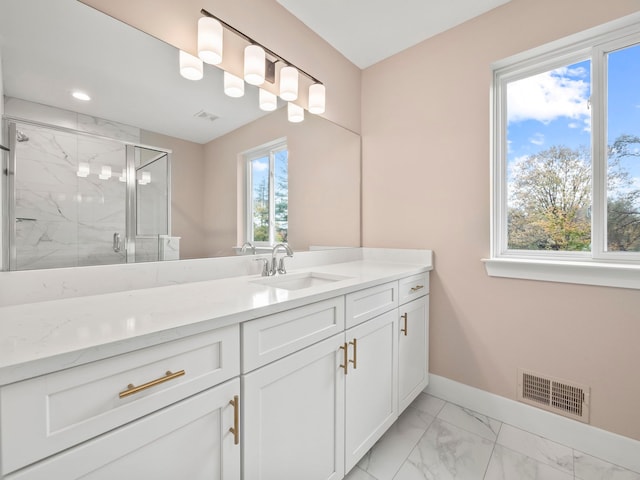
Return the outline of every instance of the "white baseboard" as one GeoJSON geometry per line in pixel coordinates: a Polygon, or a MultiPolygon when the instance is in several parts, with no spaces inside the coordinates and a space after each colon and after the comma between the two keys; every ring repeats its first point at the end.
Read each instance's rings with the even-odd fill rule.
{"type": "Polygon", "coordinates": [[[579,451],[631,470],[640,473],[640,441],[616,434],[515,401],[436,375],[430,374],[430,382],[425,392],[436,397],[475,411],[505,423],[528,431],[558,443],[567,445],[579,451]]]}

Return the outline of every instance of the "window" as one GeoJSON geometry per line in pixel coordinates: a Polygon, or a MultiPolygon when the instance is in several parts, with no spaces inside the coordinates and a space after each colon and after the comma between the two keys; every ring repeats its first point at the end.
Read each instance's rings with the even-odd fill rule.
{"type": "Polygon", "coordinates": [[[286,141],[279,141],[255,149],[245,155],[246,163],[247,181],[246,238],[255,245],[273,245],[279,242],[287,242],[288,234],[288,153],[286,141]]]}
{"type": "Polygon", "coordinates": [[[486,262],[489,274],[609,285],[608,281],[582,281],[573,274],[567,275],[560,265],[583,266],[599,267],[606,266],[609,275],[616,266],[629,269],[640,279],[640,27],[637,15],[616,24],[601,27],[547,48],[496,64],[494,71],[493,102],[493,178],[492,259],[486,262]],[[507,275],[497,270],[510,261],[511,274],[517,268],[534,266],[535,272],[507,275]],[[546,276],[542,265],[548,265],[546,276]],[[560,276],[548,273],[554,269],[560,276]]]}

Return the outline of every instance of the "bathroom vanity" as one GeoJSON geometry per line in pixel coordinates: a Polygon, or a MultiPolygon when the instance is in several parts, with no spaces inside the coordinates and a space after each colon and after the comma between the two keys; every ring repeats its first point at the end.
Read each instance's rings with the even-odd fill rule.
{"type": "Polygon", "coordinates": [[[342,479],[428,383],[429,272],[431,268],[431,251],[398,254],[361,250],[361,258],[345,262],[306,266],[272,278],[251,275],[2,307],[0,367],[0,479],[90,478],[219,479],[342,479]]]}

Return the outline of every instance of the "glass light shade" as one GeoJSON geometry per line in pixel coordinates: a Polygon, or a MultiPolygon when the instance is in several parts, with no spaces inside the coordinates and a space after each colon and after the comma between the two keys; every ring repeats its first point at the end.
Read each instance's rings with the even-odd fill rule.
{"type": "Polygon", "coordinates": [[[288,103],[288,120],[293,123],[301,123],[304,119],[304,109],[301,107],[293,103],[288,103]]]}
{"type": "Polygon", "coordinates": [[[261,110],[268,111],[274,111],[277,107],[277,96],[269,91],[259,88],[259,105],[261,110]]]}
{"type": "Polygon", "coordinates": [[[183,51],[179,51],[179,56],[180,72],[183,77],[192,80],[199,80],[203,78],[203,64],[202,60],[183,51]]]}
{"type": "Polygon", "coordinates": [[[286,101],[293,101],[297,99],[298,95],[298,78],[299,74],[297,69],[287,65],[280,70],[280,97],[286,101]]]}
{"type": "Polygon", "coordinates": [[[258,86],[264,83],[265,79],[265,63],[266,57],[264,49],[257,45],[250,45],[245,48],[244,57],[244,78],[247,83],[258,86]]]}
{"type": "Polygon", "coordinates": [[[198,21],[198,57],[207,64],[217,65],[222,62],[223,44],[223,31],[221,23],[215,19],[208,17],[201,17],[198,21]]]}
{"type": "Polygon", "coordinates": [[[236,76],[225,71],[224,74],[224,91],[226,95],[236,98],[244,96],[244,83],[243,79],[236,76]]]}
{"type": "Polygon", "coordinates": [[[122,182],[126,182],[126,169],[122,169],[122,173],[121,174],[118,178],[119,181],[122,182]]]}
{"type": "Polygon", "coordinates": [[[325,86],[321,84],[314,84],[309,87],[308,111],[314,114],[321,114],[325,112],[326,95],[325,94],[325,86]]]}
{"type": "Polygon", "coordinates": [[[110,179],[112,174],[111,167],[109,166],[102,166],[101,169],[100,173],[97,177],[102,180],[106,180],[110,179]]]}

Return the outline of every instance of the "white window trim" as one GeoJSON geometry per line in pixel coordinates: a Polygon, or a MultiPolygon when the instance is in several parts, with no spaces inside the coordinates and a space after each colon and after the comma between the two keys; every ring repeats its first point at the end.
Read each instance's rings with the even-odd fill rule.
{"type": "Polygon", "coordinates": [[[243,157],[245,162],[245,193],[244,226],[245,230],[244,235],[244,241],[253,243],[255,247],[271,247],[275,244],[275,223],[273,220],[275,209],[275,198],[272,194],[274,186],[274,159],[277,152],[288,148],[287,142],[287,138],[281,138],[255,148],[243,153],[243,157]],[[269,238],[274,240],[272,241],[254,242],[252,239],[253,235],[253,219],[251,209],[253,198],[251,166],[251,161],[265,156],[269,156],[269,210],[270,214],[269,225],[269,238]]]}
{"type": "MultiPolygon", "coordinates": [[[[506,114],[502,99],[496,95],[498,85],[496,72],[500,70],[501,78],[516,78],[519,72],[530,70],[533,65],[555,66],[584,59],[586,51],[591,53],[595,45],[608,44],[605,49],[625,36],[638,35],[640,20],[639,12],[500,61],[493,64],[494,76],[491,93],[491,258],[483,259],[488,275],[498,277],[640,289],[640,265],[637,261],[638,254],[603,252],[601,246],[604,242],[600,241],[591,252],[554,252],[553,258],[545,252],[520,251],[507,251],[506,224],[506,186],[505,179],[506,159],[504,152],[504,133],[497,121],[506,114]],[[636,263],[624,263],[632,258],[636,263]]],[[[606,172],[596,166],[593,180],[594,200],[597,194],[606,184],[606,172]]],[[[606,145],[606,131],[594,112],[592,128],[593,136],[598,135],[605,143],[595,142],[606,145]]],[[[592,77],[593,87],[592,96],[600,95],[600,102],[604,96],[603,79],[592,77]]],[[[600,220],[604,219],[603,205],[598,205],[594,202],[592,213],[598,215],[600,220]]],[[[600,62],[600,58],[593,57],[591,62],[600,62]]],[[[596,242],[600,240],[599,233],[593,238],[596,242]]]]}

